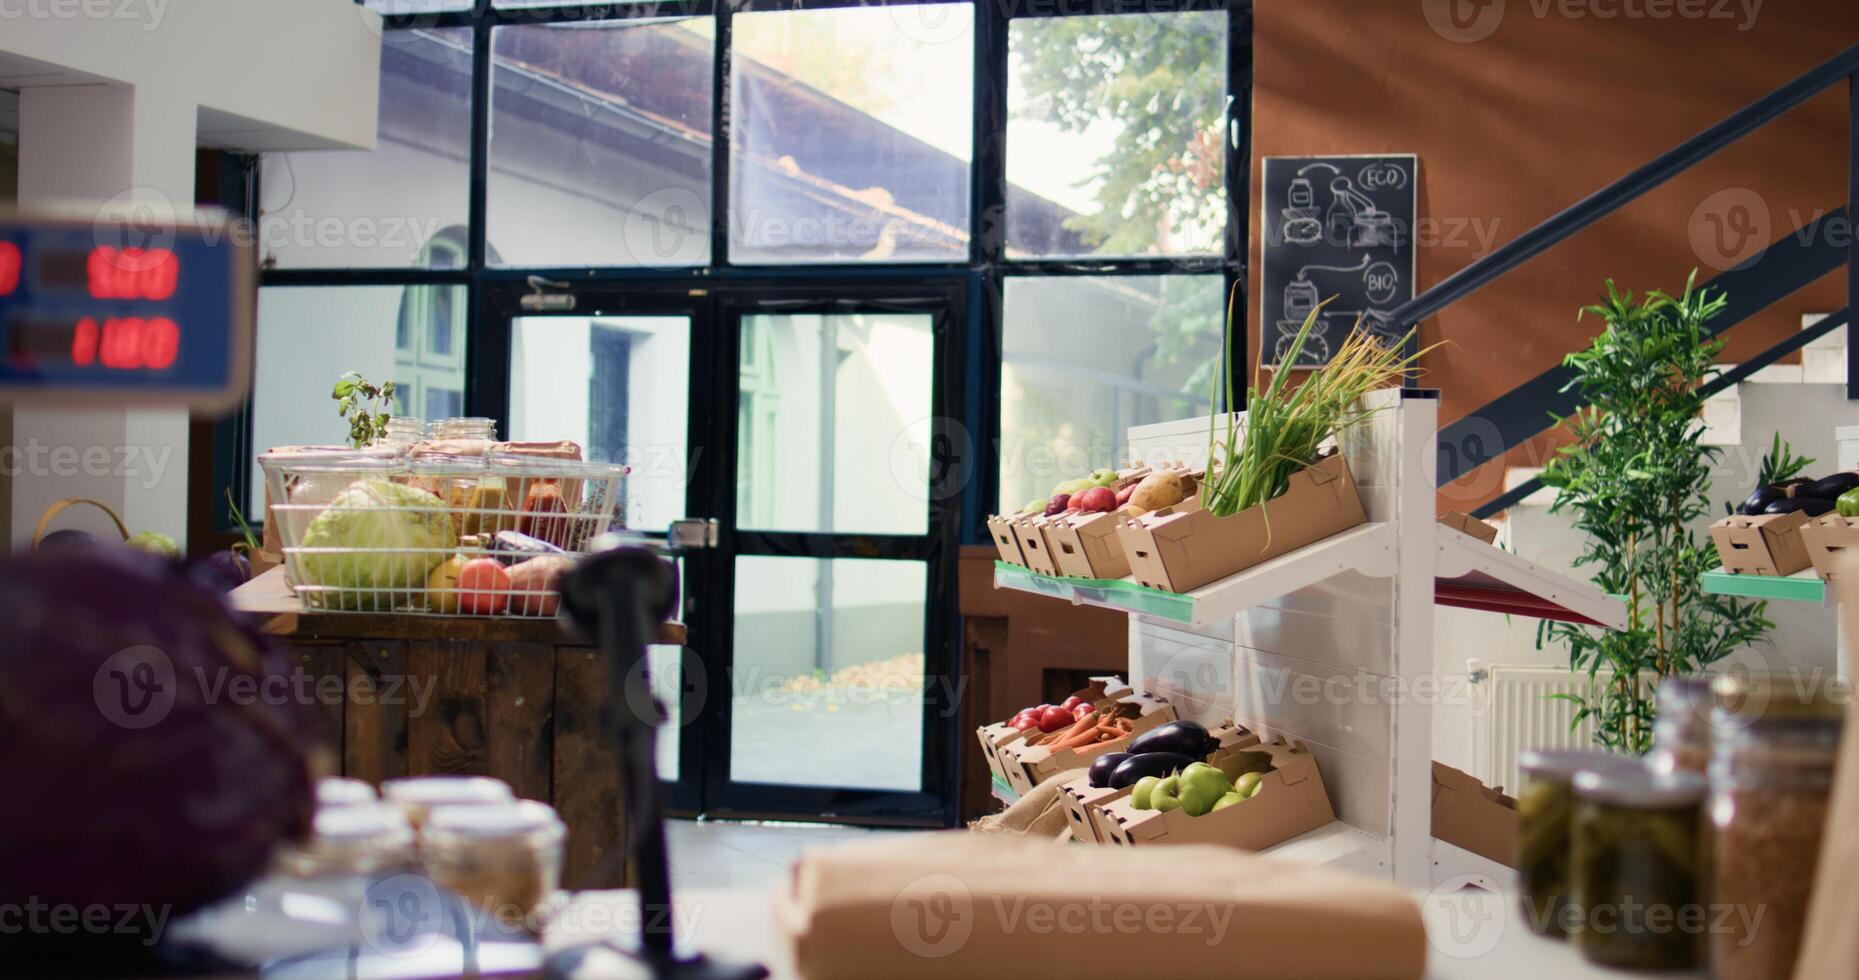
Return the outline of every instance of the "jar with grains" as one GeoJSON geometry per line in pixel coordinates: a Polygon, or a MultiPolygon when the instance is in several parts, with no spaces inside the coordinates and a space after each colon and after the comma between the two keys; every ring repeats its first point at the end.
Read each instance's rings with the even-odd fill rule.
{"type": "Polygon", "coordinates": [[[501,780],[478,776],[426,776],[388,780],[382,784],[382,796],[386,802],[401,808],[416,831],[422,828],[428,813],[434,808],[453,805],[504,804],[514,802],[515,798],[510,786],[501,780]]]}
{"type": "Polygon", "coordinates": [[[306,842],[284,846],[278,854],[278,869],[284,873],[304,877],[364,875],[408,869],[413,863],[414,832],[401,810],[375,802],[321,808],[314,816],[312,834],[306,842]]]}
{"type": "Polygon", "coordinates": [[[1803,934],[1831,792],[1844,715],[1836,700],[1823,695],[1800,697],[1786,681],[1725,679],[1721,685],[1725,708],[1719,714],[1708,810],[1713,838],[1708,864],[1711,902],[1729,910],[1710,937],[1711,971],[1716,980],[1786,980],[1791,977],[1803,934]]]}
{"type": "Polygon", "coordinates": [[[1579,912],[1569,935],[1585,959],[1599,965],[1624,969],[1687,970],[1699,964],[1709,918],[1700,896],[1703,853],[1701,806],[1706,792],[1705,779],[1689,773],[1658,774],[1642,767],[1637,770],[1584,771],[1574,779],[1577,798],[1571,872],[1571,900],[1579,912]]]}
{"type": "Polygon", "coordinates": [[[1656,715],[1653,731],[1653,746],[1647,757],[1648,764],[1656,772],[1690,772],[1700,776],[1706,775],[1711,755],[1713,731],[1711,714],[1715,701],[1713,682],[1717,679],[1709,674],[1665,678],[1659,683],[1655,697],[1656,715]]]}
{"type": "Polygon", "coordinates": [[[444,502],[455,535],[465,533],[466,517],[476,504],[475,494],[487,475],[486,463],[482,458],[450,455],[431,455],[414,459],[410,466],[413,485],[433,493],[444,502]]]}
{"type": "Polygon", "coordinates": [[[1632,771],[1642,767],[1640,758],[1598,751],[1526,751],[1519,760],[1524,782],[1518,801],[1519,823],[1518,857],[1520,900],[1526,924],[1539,935],[1560,938],[1566,935],[1570,917],[1569,890],[1571,839],[1576,802],[1573,780],[1584,769],[1624,768],[1632,771]]]}
{"type": "Polygon", "coordinates": [[[465,899],[473,909],[505,927],[539,930],[538,913],[559,888],[566,830],[553,808],[531,800],[486,806],[450,806],[433,809],[422,833],[421,864],[429,878],[465,899]]]}

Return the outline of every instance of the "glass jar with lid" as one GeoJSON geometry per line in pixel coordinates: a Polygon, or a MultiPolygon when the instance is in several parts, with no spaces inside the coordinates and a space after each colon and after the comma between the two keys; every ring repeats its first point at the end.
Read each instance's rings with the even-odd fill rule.
{"type": "Polygon", "coordinates": [[[316,787],[317,804],[320,808],[379,804],[379,797],[372,785],[359,779],[328,777],[319,780],[316,787]]]}
{"type": "Polygon", "coordinates": [[[426,425],[423,420],[408,416],[390,416],[383,435],[379,441],[380,444],[411,450],[412,446],[425,439],[426,425]]]}
{"type": "Polygon", "coordinates": [[[382,784],[382,797],[388,803],[401,808],[416,831],[422,828],[428,813],[437,807],[455,805],[501,804],[513,802],[515,798],[510,786],[502,780],[479,776],[425,776],[388,780],[382,784]]]}
{"type": "Polygon", "coordinates": [[[538,928],[537,914],[559,888],[566,828],[551,807],[534,801],[519,802],[485,806],[448,806],[432,809],[422,832],[421,866],[432,880],[464,898],[469,905],[507,927],[538,928]]]}
{"type": "Polygon", "coordinates": [[[1711,902],[1730,911],[1710,936],[1711,969],[1716,980],[1785,980],[1793,974],[1817,867],[1844,720],[1841,699],[1824,689],[1802,697],[1791,683],[1770,678],[1725,678],[1717,684],[1720,699],[1708,810],[1712,836],[1708,867],[1711,902]]]}
{"type": "Polygon", "coordinates": [[[435,423],[431,431],[432,438],[439,441],[470,440],[496,441],[496,423],[494,419],[479,417],[454,417],[441,420],[435,423]]]}
{"type": "Polygon", "coordinates": [[[1647,757],[1648,764],[1656,772],[1686,771],[1703,777],[1708,771],[1713,739],[1712,712],[1715,702],[1712,684],[1717,679],[1709,674],[1665,678],[1659,684],[1655,695],[1656,717],[1653,729],[1653,746],[1647,757]]]}
{"type": "Polygon", "coordinates": [[[1570,903],[1570,861],[1574,815],[1576,810],[1575,777],[1584,770],[1617,768],[1634,771],[1643,767],[1639,758],[1596,750],[1528,751],[1519,758],[1524,784],[1518,800],[1519,824],[1518,858],[1520,898],[1525,921],[1538,935],[1560,938],[1566,934],[1573,912],[1570,903]]]}
{"type": "Polygon", "coordinates": [[[1584,958],[1595,964],[1623,969],[1688,970],[1700,962],[1709,917],[1701,898],[1703,849],[1701,808],[1706,790],[1706,780],[1691,773],[1655,773],[1643,767],[1636,769],[1585,770],[1574,778],[1577,798],[1572,850],[1571,900],[1578,911],[1569,934],[1584,958]]]}
{"type": "Polygon", "coordinates": [[[414,832],[402,810],[376,802],[320,808],[315,814],[311,837],[301,844],[288,846],[279,851],[278,866],[283,873],[304,877],[363,875],[407,869],[413,865],[414,832]]]}

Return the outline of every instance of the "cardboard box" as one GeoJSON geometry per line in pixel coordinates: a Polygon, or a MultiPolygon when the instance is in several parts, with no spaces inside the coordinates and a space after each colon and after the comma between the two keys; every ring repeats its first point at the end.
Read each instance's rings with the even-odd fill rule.
{"type": "MultiPolygon", "coordinates": [[[[1013,728],[1006,720],[979,727],[977,733],[984,759],[992,775],[1008,783],[1008,770],[1003,748],[1026,737],[1027,731],[1013,728]]],[[[1092,677],[1085,687],[1073,692],[1071,696],[1075,696],[1093,703],[1110,702],[1131,694],[1131,689],[1122,679],[1114,676],[1092,677]]]]}
{"type": "Polygon", "coordinates": [[[1432,769],[1431,833],[1434,837],[1509,867],[1517,867],[1517,844],[1520,826],[1516,800],[1461,771],[1434,761],[1432,769]]]}
{"type": "Polygon", "coordinates": [[[1821,579],[1833,582],[1847,576],[1841,573],[1850,571],[1853,559],[1848,555],[1859,555],[1859,519],[1845,518],[1832,513],[1808,521],[1799,531],[1799,538],[1811,564],[1821,579]]]}
{"type": "Polygon", "coordinates": [[[1045,537],[1050,554],[1060,574],[1068,577],[1098,579],[1120,579],[1130,574],[1130,567],[1116,530],[1118,517],[1110,513],[1092,513],[1075,515],[1053,521],[1045,526],[1045,537]]]}
{"type": "Polygon", "coordinates": [[[1301,743],[1276,740],[1228,752],[1213,762],[1231,779],[1250,771],[1266,772],[1258,793],[1242,803],[1194,818],[1180,809],[1166,812],[1134,809],[1128,794],[1100,805],[1101,825],[1113,845],[1130,847],[1163,844],[1215,843],[1258,851],[1333,823],[1336,818],[1314,758],[1301,743]]]}
{"type": "Polygon", "coordinates": [[[1487,544],[1495,544],[1498,532],[1496,527],[1465,513],[1456,510],[1447,512],[1438,518],[1438,523],[1454,529],[1480,540],[1487,544]]]}
{"type": "Polygon", "coordinates": [[[1334,453],[1290,477],[1287,492],[1275,499],[1223,519],[1195,506],[1168,508],[1138,517],[1120,519],[1117,528],[1135,580],[1141,585],[1178,593],[1187,592],[1366,522],[1360,495],[1343,456],[1334,453]]]}
{"type": "Polygon", "coordinates": [[[986,524],[1002,561],[1024,567],[1026,565],[1013,524],[1013,518],[995,515],[987,519],[986,524]]]}
{"type": "MultiPolygon", "coordinates": [[[[1101,803],[1126,795],[1128,788],[1091,787],[1087,780],[1082,778],[1066,784],[1059,789],[1060,799],[1066,810],[1073,836],[1082,841],[1108,843],[1108,839],[1099,826],[1101,803]]],[[[1219,744],[1207,757],[1210,762],[1229,752],[1257,744],[1260,740],[1250,730],[1229,721],[1209,731],[1219,744]]]]}
{"type": "MultiPolygon", "coordinates": [[[[1088,767],[1096,757],[1107,752],[1119,751],[1128,741],[1123,739],[1100,743],[1081,749],[1054,750],[1044,744],[1033,744],[1030,737],[1003,744],[999,749],[1007,781],[1016,792],[1024,795],[1052,777],[1069,770],[1088,767]]],[[[1100,710],[1113,703],[1135,705],[1139,712],[1132,720],[1132,737],[1176,719],[1175,711],[1166,701],[1153,695],[1135,693],[1098,702],[1100,710]]]]}
{"type": "Polygon", "coordinates": [[[1014,518],[1010,522],[1020,547],[1024,566],[1033,572],[1049,575],[1058,575],[1058,568],[1052,558],[1045,538],[1044,529],[1048,523],[1059,518],[1038,516],[1027,518],[1014,518]]]}
{"type": "Polygon", "coordinates": [[[1806,515],[1798,511],[1785,514],[1748,516],[1738,515],[1723,518],[1710,526],[1710,533],[1717,546],[1724,570],[1735,574],[1782,576],[1789,575],[1808,567],[1811,562],[1801,531],[1810,521],[1806,515]]]}

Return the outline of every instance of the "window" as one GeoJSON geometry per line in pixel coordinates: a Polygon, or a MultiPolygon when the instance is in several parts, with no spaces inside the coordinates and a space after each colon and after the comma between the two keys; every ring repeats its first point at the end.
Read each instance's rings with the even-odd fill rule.
{"type": "Polygon", "coordinates": [[[964,261],[968,255],[973,97],[972,5],[949,4],[741,13],[733,18],[731,137],[730,257],[740,263],[856,261],[964,261]]]}
{"type": "Polygon", "coordinates": [[[1226,78],[1228,21],[1226,13],[1208,11],[1012,20],[1009,39],[1007,154],[1007,248],[1012,256],[1119,256],[1219,254],[1228,217],[1224,190],[1226,78]]]}

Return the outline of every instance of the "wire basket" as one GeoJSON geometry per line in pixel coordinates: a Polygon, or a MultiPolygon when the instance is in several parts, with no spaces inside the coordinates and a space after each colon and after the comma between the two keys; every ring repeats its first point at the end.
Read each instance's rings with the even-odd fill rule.
{"type": "Polygon", "coordinates": [[[596,536],[617,525],[626,467],[608,464],[507,457],[423,457],[412,460],[333,454],[261,459],[272,501],[271,519],[278,522],[287,579],[308,608],[327,611],[472,616],[555,616],[560,580],[596,536]]]}

